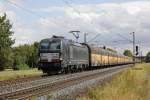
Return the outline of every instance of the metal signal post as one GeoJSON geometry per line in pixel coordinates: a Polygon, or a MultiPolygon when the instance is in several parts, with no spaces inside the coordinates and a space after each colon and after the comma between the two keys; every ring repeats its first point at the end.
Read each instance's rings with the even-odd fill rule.
{"type": "Polygon", "coordinates": [[[87,43],[87,37],[88,33],[84,33],[84,43],[87,43]]]}
{"type": "Polygon", "coordinates": [[[133,61],[135,61],[135,32],[130,33],[133,35],[133,61]]]}

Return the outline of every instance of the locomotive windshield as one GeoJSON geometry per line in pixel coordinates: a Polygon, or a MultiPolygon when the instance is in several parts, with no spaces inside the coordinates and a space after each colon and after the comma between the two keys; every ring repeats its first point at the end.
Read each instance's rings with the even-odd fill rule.
{"type": "Polygon", "coordinates": [[[50,43],[50,50],[60,50],[60,43],[55,42],[51,42],[53,43],[50,43]]]}
{"type": "Polygon", "coordinates": [[[40,45],[40,49],[43,50],[55,51],[59,51],[61,47],[61,45],[60,41],[54,41],[44,40],[42,41],[41,41],[40,45]]]}

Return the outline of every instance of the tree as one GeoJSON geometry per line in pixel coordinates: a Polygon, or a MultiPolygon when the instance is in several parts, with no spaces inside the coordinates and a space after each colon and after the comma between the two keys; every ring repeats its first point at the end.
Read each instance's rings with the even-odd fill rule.
{"type": "Polygon", "coordinates": [[[126,56],[133,57],[133,55],[131,51],[129,50],[124,50],[124,53],[122,53],[126,56]]]}
{"type": "Polygon", "coordinates": [[[110,48],[107,48],[107,50],[112,52],[117,53],[117,51],[110,48]]]}
{"type": "Polygon", "coordinates": [[[149,63],[150,61],[150,51],[149,51],[146,56],[146,62],[149,63]]]}
{"type": "Polygon", "coordinates": [[[35,42],[34,44],[30,45],[27,44],[16,47],[13,48],[14,56],[15,54],[14,61],[13,69],[19,70],[21,69],[32,68],[37,67],[38,59],[38,47],[39,43],[35,42]]]}
{"type": "Polygon", "coordinates": [[[10,29],[12,29],[12,25],[11,25],[9,20],[7,18],[5,13],[3,16],[0,16],[0,70],[4,70],[5,67],[10,67],[13,63],[13,55],[11,51],[11,47],[14,43],[15,42],[14,39],[13,41],[11,37],[13,33],[14,32],[10,29]]]}
{"type": "Polygon", "coordinates": [[[34,62],[33,63],[34,66],[32,67],[37,67],[38,60],[39,56],[39,50],[38,52],[39,48],[39,44],[40,43],[36,42],[33,44],[34,48],[33,59],[34,62]]]}

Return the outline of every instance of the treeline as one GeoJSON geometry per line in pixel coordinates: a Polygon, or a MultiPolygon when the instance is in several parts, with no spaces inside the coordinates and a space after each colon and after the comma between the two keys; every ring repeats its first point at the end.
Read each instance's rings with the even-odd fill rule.
{"type": "Polygon", "coordinates": [[[1,57],[0,58],[1,63],[2,61],[0,68],[1,70],[8,69],[20,70],[25,69],[33,68],[37,67],[38,59],[38,44],[36,41],[35,43],[31,45],[27,45],[27,44],[16,47],[14,47],[7,49],[2,49],[4,50],[0,52],[1,57]]]}
{"type": "Polygon", "coordinates": [[[20,46],[16,47],[12,47],[12,46],[15,42],[16,41],[12,39],[12,35],[15,33],[12,31],[12,25],[8,19],[7,18],[6,14],[2,15],[4,16],[0,16],[0,70],[3,70],[7,68],[11,68],[15,70],[23,69],[32,68],[37,66],[38,56],[38,44],[36,41],[34,44],[30,45],[25,44],[25,45],[20,46]]]}
{"type": "Polygon", "coordinates": [[[150,52],[148,52],[146,56],[146,62],[149,63],[150,63],[150,52]]]}
{"type": "Polygon", "coordinates": [[[15,70],[22,69],[33,68],[37,67],[38,59],[38,44],[36,41],[35,43],[31,45],[27,45],[27,44],[12,48],[12,51],[14,55],[13,60],[13,64],[12,68],[15,70]]]}

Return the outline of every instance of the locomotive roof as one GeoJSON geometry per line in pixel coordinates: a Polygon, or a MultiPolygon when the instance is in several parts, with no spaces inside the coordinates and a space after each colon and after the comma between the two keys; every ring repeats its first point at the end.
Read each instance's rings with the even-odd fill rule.
{"type": "Polygon", "coordinates": [[[41,41],[44,40],[50,40],[48,41],[57,40],[61,40],[65,42],[68,42],[73,45],[82,47],[83,45],[70,39],[67,39],[63,37],[57,36],[52,36],[54,37],[42,39],[41,41]]]}
{"type": "Polygon", "coordinates": [[[44,40],[50,40],[48,41],[57,40],[68,40],[63,37],[59,37],[53,36],[54,37],[42,39],[41,41],[44,40]]]}

